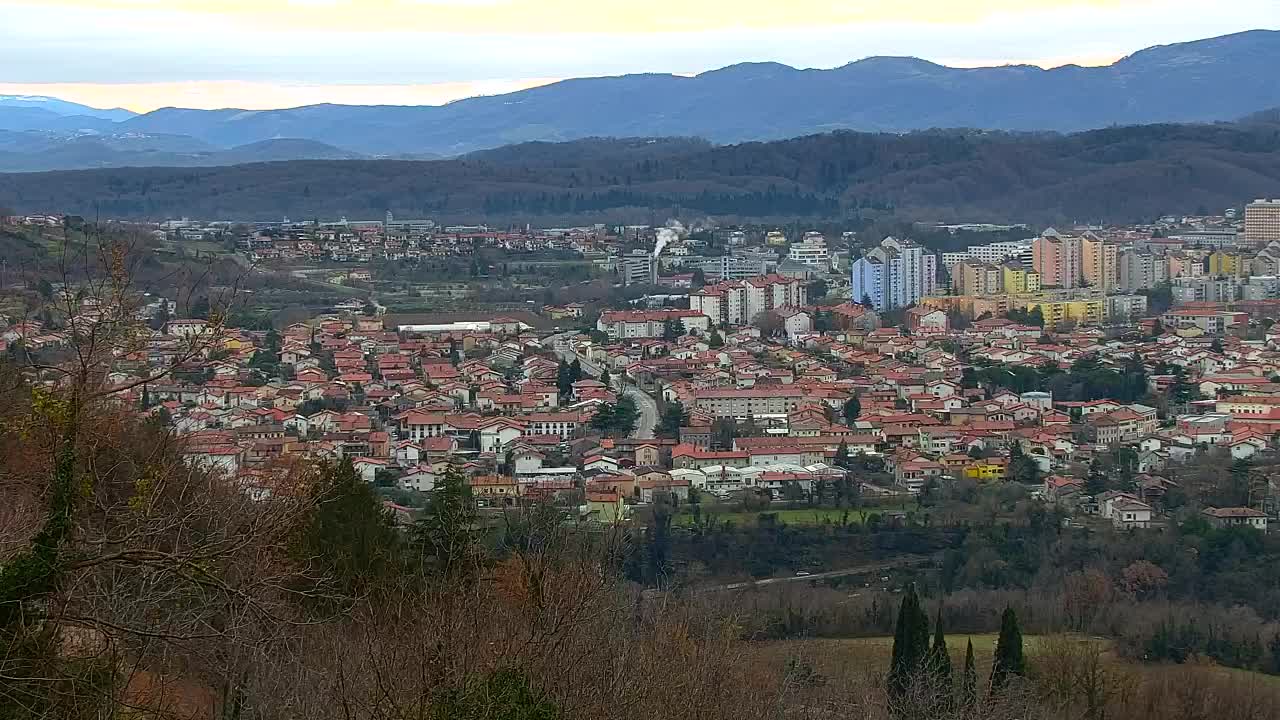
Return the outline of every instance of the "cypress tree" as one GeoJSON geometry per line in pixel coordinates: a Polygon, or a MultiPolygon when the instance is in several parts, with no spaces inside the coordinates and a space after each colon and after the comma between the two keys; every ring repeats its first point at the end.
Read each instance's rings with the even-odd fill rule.
{"type": "Polygon", "coordinates": [[[910,584],[904,596],[898,616],[888,678],[888,692],[891,705],[901,702],[915,678],[924,667],[929,650],[929,636],[927,616],[922,609],[914,584],[910,584]]]}
{"type": "Polygon", "coordinates": [[[963,673],[962,702],[964,707],[970,709],[976,706],[977,700],[977,675],[974,651],[971,639],[967,643],[966,655],[963,673]]]}
{"type": "Polygon", "coordinates": [[[943,630],[942,613],[942,608],[939,606],[935,623],[935,632],[932,646],[929,652],[928,664],[931,671],[944,683],[949,684],[952,672],[951,662],[943,630]]]}
{"type": "Polygon", "coordinates": [[[995,651],[991,680],[991,691],[993,695],[1000,692],[1007,686],[1010,676],[1022,676],[1026,673],[1022,638],[1016,615],[1011,607],[1007,607],[1002,616],[1002,624],[995,651]]]}

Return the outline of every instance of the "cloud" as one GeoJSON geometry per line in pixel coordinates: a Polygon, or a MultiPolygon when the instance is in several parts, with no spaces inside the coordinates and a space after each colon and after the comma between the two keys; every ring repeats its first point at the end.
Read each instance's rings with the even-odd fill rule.
{"type": "Polygon", "coordinates": [[[1148,11],[1168,4],[1167,0],[918,0],[907,4],[880,0],[661,0],[379,0],[141,0],[39,0],[42,6],[58,5],[97,10],[150,12],[162,8],[168,11],[261,23],[280,23],[308,29],[376,31],[380,29],[475,34],[500,33],[527,34],[697,32],[724,29],[783,29],[871,23],[903,23],[949,25],[979,22],[999,15],[1064,10],[1075,11],[1141,9],[1148,11]]]}

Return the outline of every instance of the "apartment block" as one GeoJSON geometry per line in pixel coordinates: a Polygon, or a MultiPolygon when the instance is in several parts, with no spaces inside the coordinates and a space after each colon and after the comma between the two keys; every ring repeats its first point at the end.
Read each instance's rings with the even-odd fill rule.
{"type": "Polygon", "coordinates": [[[1280,241],[1280,199],[1258,199],[1246,206],[1245,211],[1243,241],[1246,245],[1256,248],[1261,248],[1273,242],[1280,241]]]}
{"type": "Polygon", "coordinates": [[[937,256],[912,241],[888,237],[877,247],[872,249],[852,264],[851,273],[851,296],[857,303],[868,297],[875,310],[908,306],[933,293],[937,288],[937,256]]]}
{"type": "Polygon", "coordinates": [[[1001,265],[1002,278],[1001,282],[1004,292],[1011,294],[1020,294],[1035,293],[1041,291],[1041,279],[1039,273],[1028,269],[1020,263],[1010,262],[1001,265]]]}
{"type": "Polygon", "coordinates": [[[1083,238],[1076,236],[1064,236],[1049,228],[1042,236],[1035,239],[1032,245],[1033,256],[1032,265],[1034,270],[1040,274],[1042,285],[1061,288],[1077,288],[1082,282],[1082,271],[1081,264],[1083,238]]]}
{"type": "Polygon", "coordinates": [[[1085,284],[1105,292],[1112,292],[1118,286],[1117,246],[1099,239],[1086,236],[1080,242],[1081,256],[1081,275],[1085,284]]]}

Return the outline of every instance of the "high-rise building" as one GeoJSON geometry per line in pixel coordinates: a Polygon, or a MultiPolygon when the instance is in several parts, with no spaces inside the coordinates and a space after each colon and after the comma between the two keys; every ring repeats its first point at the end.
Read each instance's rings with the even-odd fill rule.
{"type": "Polygon", "coordinates": [[[1273,242],[1280,241],[1280,199],[1258,199],[1246,206],[1244,224],[1244,243],[1255,248],[1261,248],[1273,242]]]}
{"type": "Polygon", "coordinates": [[[1081,265],[1083,238],[1076,236],[1065,236],[1050,228],[1033,241],[1032,248],[1033,257],[1032,262],[1033,269],[1040,274],[1042,285],[1063,288],[1074,288],[1080,285],[1082,280],[1081,265]]]}
{"type": "Polygon", "coordinates": [[[1110,292],[1116,289],[1118,283],[1117,246],[1087,234],[1080,242],[1081,254],[1081,277],[1085,283],[1104,292],[1110,292]]]}
{"type": "Polygon", "coordinates": [[[888,237],[877,247],[872,249],[853,264],[851,271],[851,296],[857,303],[868,297],[876,310],[909,306],[937,290],[937,256],[912,241],[888,237]]]}

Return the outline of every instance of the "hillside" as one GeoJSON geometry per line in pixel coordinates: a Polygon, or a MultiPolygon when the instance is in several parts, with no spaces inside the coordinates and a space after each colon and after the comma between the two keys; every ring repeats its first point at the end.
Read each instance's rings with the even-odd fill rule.
{"type": "Polygon", "coordinates": [[[755,218],[780,217],[851,218],[870,211],[934,219],[1036,221],[1134,221],[1170,212],[1218,209],[1274,193],[1280,185],[1280,125],[1256,118],[1247,124],[1159,125],[1106,129],[1064,136],[969,132],[939,132],[902,135],[840,132],[781,141],[717,147],[683,139],[589,140],[559,145],[532,143],[457,159],[437,161],[298,161],[203,169],[148,168],[0,175],[0,205],[23,211],[63,211],[126,218],[198,217],[252,219],[323,216],[380,217],[389,209],[402,216],[546,222],[562,219],[645,220],[678,207],[686,214],[755,218]]]}
{"type": "MultiPolygon", "coordinates": [[[[440,106],[347,106],[326,104],[275,110],[165,108],[134,117],[46,101],[0,108],[0,129],[164,136],[182,135],[217,148],[227,149],[280,138],[310,140],[362,155],[390,158],[461,155],[478,150],[531,141],[559,142],[590,137],[699,137],[718,144],[779,139],[838,130],[897,133],[940,128],[1071,132],[1119,125],[1229,121],[1280,103],[1280,32],[1259,30],[1198,41],[1146,49],[1104,67],[1066,66],[1047,70],[1032,66],[952,68],[915,58],[871,57],[831,69],[799,69],[776,63],[743,63],[689,77],[656,73],[573,79],[515,93],[466,99],[440,106]]],[[[17,166],[0,157],[0,171],[70,167],[64,157],[56,164],[17,166]]],[[[101,162],[88,156],[75,168],[138,163],[101,162]]]]}

